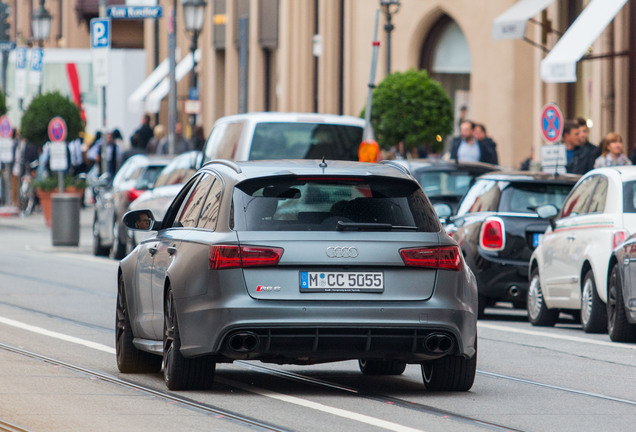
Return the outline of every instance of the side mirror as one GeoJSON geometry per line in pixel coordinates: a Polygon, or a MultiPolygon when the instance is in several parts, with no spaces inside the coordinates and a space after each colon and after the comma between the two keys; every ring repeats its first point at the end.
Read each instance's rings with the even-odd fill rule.
{"type": "Polygon", "coordinates": [[[540,218],[545,219],[551,219],[555,217],[558,213],[558,208],[552,204],[547,204],[545,205],[539,206],[536,210],[536,212],[540,218]]]}
{"type": "Polygon", "coordinates": [[[136,210],[127,212],[123,217],[123,222],[126,227],[133,230],[146,231],[153,231],[158,229],[159,223],[155,220],[154,216],[150,210],[136,210]]]}
{"type": "Polygon", "coordinates": [[[559,211],[555,205],[551,204],[548,204],[540,206],[535,210],[537,214],[540,218],[549,220],[550,225],[554,230],[555,226],[555,218],[559,211]]]}
{"type": "Polygon", "coordinates": [[[449,218],[452,214],[452,208],[449,204],[445,203],[438,203],[433,206],[440,220],[445,220],[449,218]]]}

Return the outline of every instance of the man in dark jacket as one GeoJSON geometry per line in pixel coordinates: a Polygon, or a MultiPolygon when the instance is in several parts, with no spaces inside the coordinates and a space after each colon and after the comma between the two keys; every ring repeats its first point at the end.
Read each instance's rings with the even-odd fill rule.
{"type": "Polygon", "coordinates": [[[461,123],[460,128],[460,136],[453,138],[450,153],[450,158],[462,162],[482,162],[496,164],[497,160],[496,154],[490,146],[486,143],[482,143],[474,138],[474,131],[475,125],[472,121],[466,120],[461,123]]]}
{"type": "Polygon", "coordinates": [[[493,163],[498,164],[498,157],[496,147],[496,143],[487,134],[486,128],[484,124],[476,123],[474,129],[474,138],[479,142],[485,144],[489,146],[494,157],[495,162],[493,163]]]}
{"type": "Polygon", "coordinates": [[[582,118],[575,119],[579,129],[578,136],[578,144],[574,149],[574,153],[572,159],[568,162],[567,169],[568,173],[578,174],[582,175],[593,169],[595,161],[600,155],[599,148],[588,141],[589,131],[586,120],[582,118]]]}

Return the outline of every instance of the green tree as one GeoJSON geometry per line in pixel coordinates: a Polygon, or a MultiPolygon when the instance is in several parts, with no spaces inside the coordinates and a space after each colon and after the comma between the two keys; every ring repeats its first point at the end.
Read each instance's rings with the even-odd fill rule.
{"type": "Polygon", "coordinates": [[[65,120],[68,131],[66,140],[71,141],[77,138],[83,129],[83,124],[79,108],[71,101],[58,92],[52,92],[35,96],[25,111],[21,120],[20,132],[22,136],[37,146],[41,147],[49,140],[48,135],[48,125],[51,119],[57,116],[61,117],[65,120]]]}
{"type": "Polygon", "coordinates": [[[442,146],[442,139],[453,131],[453,117],[452,102],[442,87],[440,83],[431,78],[425,70],[410,69],[404,72],[395,72],[389,75],[377,85],[372,94],[372,110],[371,121],[379,146],[384,149],[388,149],[400,142],[404,143],[405,151],[425,144],[428,151],[439,151],[442,146]]]}
{"type": "Polygon", "coordinates": [[[6,100],[6,96],[4,92],[0,91],[0,116],[5,115],[7,112],[6,100]]]}

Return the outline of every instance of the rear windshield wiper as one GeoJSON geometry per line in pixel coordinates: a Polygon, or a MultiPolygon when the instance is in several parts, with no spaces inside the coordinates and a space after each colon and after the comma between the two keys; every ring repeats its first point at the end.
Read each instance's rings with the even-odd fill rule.
{"type": "Polygon", "coordinates": [[[415,226],[400,226],[394,225],[387,223],[363,223],[349,222],[337,221],[337,230],[342,231],[383,231],[400,230],[404,230],[417,231],[419,227],[415,226]]]}

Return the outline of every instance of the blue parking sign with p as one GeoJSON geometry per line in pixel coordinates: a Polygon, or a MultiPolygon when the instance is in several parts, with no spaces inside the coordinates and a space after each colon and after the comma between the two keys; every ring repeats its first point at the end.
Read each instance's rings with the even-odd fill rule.
{"type": "Polygon", "coordinates": [[[90,29],[91,27],[91,48],[110,48],[111,43],[110,26],[110,18],[96,18],[91,20],[90,29]]]}

